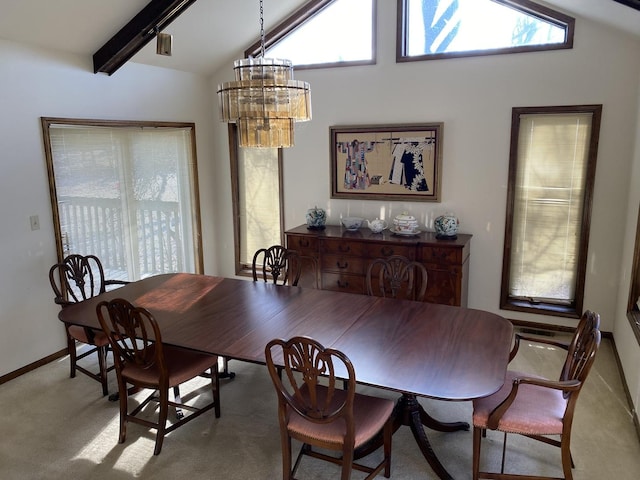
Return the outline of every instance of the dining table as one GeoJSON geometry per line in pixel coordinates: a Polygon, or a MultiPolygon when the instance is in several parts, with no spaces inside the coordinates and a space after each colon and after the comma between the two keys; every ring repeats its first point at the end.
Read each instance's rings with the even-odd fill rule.
{"type": "Polygon", "coordinates": [[[163,343],[238,360],[265,364],[265,345],[274,338],[289,338],[300,335],[312,337],[328,348],[335,348],[345,353],[354,365],[357,383],[400,393],[393,419],[396,427],[409,426],[420,449],[431,468],[440,479],[453,479],[433,450],[424,427],[442,431],[469,430],[468,422],[443,423],[430,416],[417,400],[422,397],[449,401],[466,401],[494,394],[504,383],[513,333],[512,323],[499,315],[476,309],[291,286],[282,286],[233,278],[187,273],[171,273],[147,277],[62,309],[58,317],[64,323],[100,329],[95,308],[100,301],[123,298],[150,311],[159,324],[163,343]]]}

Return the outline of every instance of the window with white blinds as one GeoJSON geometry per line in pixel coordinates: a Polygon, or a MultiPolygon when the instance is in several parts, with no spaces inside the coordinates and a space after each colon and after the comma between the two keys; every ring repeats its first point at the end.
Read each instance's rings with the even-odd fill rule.
{"type": "Polygon", "coordinates": [[[197,189],[194,124],[180,123],[94,121],[42,118],[59,258],[70,254],[93,254],[99,257],[109,277],[134,280],[161,273],[180,272],[202,272],[199,210],[197,200],[197,189]]]}
{"type": "Polygon", "coordinates": [[[238,146],[236,125],[230,123],[231,140],[230,144],[232,177],[236,179],[234,187],[234,204],[236,249],[236,274],[246,273],[250,270],[254,254],[259,249],[283,243],[282,157],[281,149],[273,148],[243,148],[238,146]]]}
{"type": "Polygon", "coordinates": [[[548,310],[555,314],[577,315],[581,313],[593,186],[600,113],[601,106],[580,107],[549,107],[544,109],[528,108],[514,109],[513,116],[505,254],[503,266],[502,308],[522,310],[548,310]]]}

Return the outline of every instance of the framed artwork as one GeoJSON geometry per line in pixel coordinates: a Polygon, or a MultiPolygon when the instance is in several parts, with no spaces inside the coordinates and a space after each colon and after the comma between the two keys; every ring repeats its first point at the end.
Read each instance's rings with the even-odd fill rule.
{"type": "Polygon", "coordinates": [[[443,123],[419,124],[350,126],[330,126],[331,198],[385,200],[399,200],[439,202],[442,164],[443,123]]]}

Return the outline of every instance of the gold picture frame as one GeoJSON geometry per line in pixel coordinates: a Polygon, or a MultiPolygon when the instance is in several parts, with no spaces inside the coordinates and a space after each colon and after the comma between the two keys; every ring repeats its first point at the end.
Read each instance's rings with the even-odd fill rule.
{"type": "Polygon", "coordinates": [[[443,122],[436,123],[386,125],[330,126],[331,192],[331,198],[440,202],[440,193],[442,161],[443,122]]]}

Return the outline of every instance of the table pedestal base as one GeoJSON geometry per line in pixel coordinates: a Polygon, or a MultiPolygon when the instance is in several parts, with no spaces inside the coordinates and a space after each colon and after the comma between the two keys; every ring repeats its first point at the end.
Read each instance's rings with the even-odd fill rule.
{"type": "Polygon", "coordinates": [[[394,413],[395,417],[394,432],[402,425],[409,426],[419,447],[425,458],[433,470],[441,480],[453,480],[453,478],[447,471],[441,463],[433,450],[427,437],[423,426],[437,431],[450,432],[461,430],[470,430],[470,425],[465,422],[453,422],[449,423],[441,422],[432,417],[422,408],[415,395],[405,394],[398,400],[394,413]]]}
{"type": "MultiPolygon", "coordinates": [[[[442,422],[432,417],[422,408],[415,395],[404,394],[397,401],[393,414],[393,429],[394,433],[402,426],[409,426],[422,453],[436,475],[443,480],[453,480],[453,478],[447,471],[436,456],[426,435],[424,427],[443,432],[450,432],[470,429],[470,425],[466,422],[442,422]]],[[[373,452],[383,444],[382,433],[355,452],[355,458],[361,458],[373,452]]]]}

